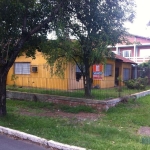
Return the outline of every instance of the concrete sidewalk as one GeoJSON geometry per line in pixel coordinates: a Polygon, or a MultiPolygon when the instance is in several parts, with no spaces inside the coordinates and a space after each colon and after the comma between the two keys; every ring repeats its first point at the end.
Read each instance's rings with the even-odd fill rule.
{"type": "Polygon", "coordinates": [[[22,132],[8,128],[0,126],[0,133],[2,133],[13,137],[18,138],[22,140],[25,140],[36,143],[49,148],[55,148],[59,150],[87,150],[84,148],[78,147],[65,144],[64,144],[57,142],[56,142],[52,140],[47,140],[43,138],[38,137],[33,135],[22,132]]]}

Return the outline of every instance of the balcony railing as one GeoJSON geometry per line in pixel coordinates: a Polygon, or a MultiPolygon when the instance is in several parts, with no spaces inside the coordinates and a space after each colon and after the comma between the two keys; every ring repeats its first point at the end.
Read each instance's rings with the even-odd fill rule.
{"type": "Polygon", "coordinates": [[[146,62],[150,60],[150,57],[124,57],[131,60],[139,64],[146,62]]]}

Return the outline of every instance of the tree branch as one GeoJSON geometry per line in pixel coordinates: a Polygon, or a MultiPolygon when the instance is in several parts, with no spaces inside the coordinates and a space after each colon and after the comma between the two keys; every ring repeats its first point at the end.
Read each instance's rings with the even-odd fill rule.
{"type": "Polygon", "coordinates": [[[31,36],[41,30],[41,28],[56,18],[56,14],[58,13],[60,8],[62,7],[63,1],[58,5],[56,6],[58,7],[52,8],[54,9],[50,11],[54,13],[50,13],[52,14],[48,16],[46,20],[45,18],[44,22],[43,20],[42,23],[37,26],[30,31],[29,34],[31,36]]]}
{"type": "Polygon", "coordinates": [[[27,33],[26,27],[27,23],[27,18],[25,13],[25,16],[23,18],[23,24],[22,31],[22,35],[26,35],[27,33]]]}

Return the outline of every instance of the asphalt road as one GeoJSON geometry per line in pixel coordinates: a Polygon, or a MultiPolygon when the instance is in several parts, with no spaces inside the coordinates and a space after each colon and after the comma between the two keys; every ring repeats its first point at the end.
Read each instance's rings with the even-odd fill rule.
{"type": "Polygon", "coordinates": [[[0,150],[49,150],[41,146],[37,145],[36,144],[21,140],[16,140],[13,138],[9,137],[5,135],[0,134],[0,150]]]}

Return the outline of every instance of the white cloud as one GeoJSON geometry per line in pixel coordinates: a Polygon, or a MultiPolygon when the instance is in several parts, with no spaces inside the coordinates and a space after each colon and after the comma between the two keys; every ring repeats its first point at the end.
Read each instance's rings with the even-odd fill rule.
{"type": "Polygon", "coordinates": [[[150,21],[150,0],[136,0],[137,7],[136,10],[136,16],[133,23],[131,24],[132,23],[127,23],[125,24],[127,28],[131,28],[129,30],[130,33],[139,35],[143,36],[150,37],[150,27],[147,27],[147,23],[150,21]]]}

